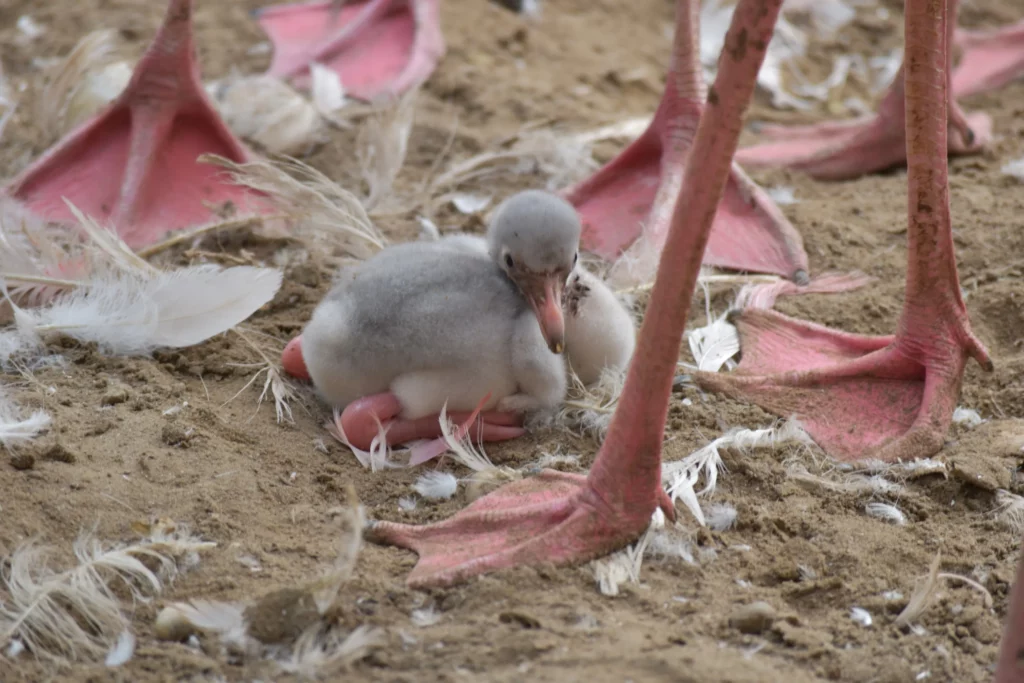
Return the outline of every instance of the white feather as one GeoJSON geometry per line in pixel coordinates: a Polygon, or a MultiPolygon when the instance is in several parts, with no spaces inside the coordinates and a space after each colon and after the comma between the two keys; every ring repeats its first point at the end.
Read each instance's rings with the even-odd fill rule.
{"type": "Polygon", "coordinates": [[[105,660],[105,665],[112,668],[120,666],[130,661],[134,653],[136,642],[136,637],[128,630],[124,630],[120,635],[114,646],[110,649],[105,660]]]}
{"type": "Polygon", "coordinates": [[[412,487],[415,491],[425,498],[437,500],[446,500],[451,498],[456,493],[458,482],[455,476],[449,473],[432,471],[424,474],[419,477],[412,487]]]}
{"type": "Polygon", "coordinates": [[[953,423],[959,425],[972,429],[980,425],[985,421],[976,410],[962,407],[957,407],[954,411],[952,418],[953,423]]]}
{"type": "Polygon", "coordinates": [[[736,365],[732,360],[740,351],[740,343],[737,328],[726,320],[727,316],[723,315],[708,325],[690,331],[687,335],[687,340],[692,354],[699,370],[704,371],[717,372],[726,364],[730,369],[736,365]]]}
{"type": "Polygon", "coordinates": [[[870,516],[892,523],[899,526],[905,525],[907,521],[904,513],[895,506],[887,503],[877,502],[867,503],[864,511],[870,516]]]}
{"type": "Polygon", "coordinates": [[[1008,162],[1001,167],[1000,171],[1005,175],[1011,176],[1019,180],[1024,181],[1024,157],[1008,162]]]}
{"type": "Polygon", "coordinates": [[[95,342],[106,352],[121,355],[142,355],[162,347],[180,348],[197,344],[236,326],[273,298],[282,283],[279,270],[244,266],[226,269],[210,265],[199,265],[173,271],[150,274],[130,273],[108,274],[96,278],[57,299],[47,308],[18,311],[17,320],[18,330],[29,336],[46,331],[59,331],[82,341],[95,342]]]}
{"type": "Polygon", "coordinates": [[[865,609],[857,607],[852,607],[850,613],[851,619],[865,627],[870,627],[873,621],[870,613],[865,609]]]}
{"type": "Polygon", "coordinates": [[[323,122],[316,104],[309,101],[283,81],[268,74],[233,76],[206,87],[226,125],[237,135],[256,143],[272,154],[297,156],[307,153],[312,147],[325,139],[323,122]]]}
{"type": "Polygon", "coordinates": [[[319,63],[314,62],[310,66],[312,80],[311,87],[311,94],[314,105],[321,114],[327,116],[344,107],[346,103],[346,93],[339,74],[334,70],[319,63]]]}
{"type": "Polygon", "coordinates": [[[996,498],[997,506],[994,512],[996,519],[1018,536],[1024,532],[1024,498],[1004,489],[996,490],[996,498]]]}
{"type": "Polygon", "coordinates": [[[29,418],[21,419],[18,407],[5,393],[0,387],[0,444],[8,448],[16,444],[24,443],[33,439],[48,427],[52,421],[49,414],[41,410],[34,411],[29,418]]]}
{"type": "Polygon", "coordinates": [[[713,504],[710,507],[706,516],[706,521],[708,528],[717,531],[723,531],[731,529],[735,524],[737,520],[737,512],[734,506],[727,504],[713,504]]]}

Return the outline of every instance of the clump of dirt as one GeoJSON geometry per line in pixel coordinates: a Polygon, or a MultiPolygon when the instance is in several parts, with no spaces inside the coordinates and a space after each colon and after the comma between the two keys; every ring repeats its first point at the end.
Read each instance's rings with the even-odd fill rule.
{"type": "MultiPolygon", "coordinates": [[[[996,362],[993,374],[969,365],[961,403],[978,411],[986,423],[951,430],[942,472],[906,479],[898,492],[810,485],[792,477],[795,465],[824,476],[847,476],[797,445],[742,454],[728,450],[714,501],[735,506],[737,523],[725,532],[701,529],[681,510],[694,560],[659,554],[645,561],[640,584],[625,584],[615,599],[600,595],[589,567],[500,571],[448,589],[412,592],[403,583],[416,558],[410,552],[370,545],[365,548],[341,600],[347,618],[386,629],[388,643],[358,664],[353,676],[372,681],[456,680],[467,675],[496,680],[668,680],[793,681],[990,680],[1021,539],[993,515],[999,488],[1019,492],[1024,409],[1021,292],[1024,192],[999,167],[1022,154],[1024,83],[961,103],[992,115],[998,138],[981,156],[952,159],[950,180],[958,262],[972,323],[996,362]],[[893,624],[939,551],[943,571],[972,577],[993,599],[961,583],[941,582],[939,595],[910,630],[893,624]],[[907,518],[901,526],[867,515],[865,506],[879,500],[896,504],[907,518]],[[417,627],[411,613],[430,607],[437,622],[417,627]],[[868,611],[872,622],[851,618],[853,607],[868,611]]],[[[40,368],[33,383],[11,374],[4,381],[21,404],[48,410],[54,427],[39,443],[0,461],[0,548],[9,549],[34,536],[66,549],[81,529],[95,527],[101,538],[126,538],[134,521],[162,516],[184,522],[219,547],[173,584],[160,600],[244,600],[302,584],[335,556],[333,518],[351,482],[370,517],[422,523],[445,518],[465,505],[464,497],[401,507],[420,471],[366,471],[322,426],[329,414],[307,391],[294,406],[295,423],[276,421],[272,405],[256,406],[263,379],[246,388],[261,362],[240,336],[227,334],[196,347],[140,359],[107,359],[88,346],[64,341],[67,368],[40,368]]],[[[546,2],[541,20],[521,18],[493,2],[441,3],[448,54],[420,97],[398,193],[413,189],[433,174],[439,158],[462,160],[533,124],[581,130],[651,113],[658,102],[671,46],[672,2],[546,2]]],[[[779,311],[857,333],[891,334],[901,310],[906,249],[906,174],[898,169],[847,183],[822,183],[782,170],[754,174],[764,186],[792,186],[797,202],[781,208],[803,234],[814,272],[862,270],[878,279],[855,293],[782,298],[779,311]]],[[[137,55],[160,23],[164,4],[106,0],[43,4],[14,0],[0,7],[5,74],[18,79],[38,78],[38,60],[65,54],[87,30],[116,26],[137,55]],[[19,37],[15,20],[27,13],[46,29],[35,40],[19,37]]],[[[133,624],[141,643],[122,674],[133,681],[243,679],[274,676],[262,663],[224,659],[216,650],[158,641],[151,634],[159,604],[139,606],[133,624]]],[[[266,39],[247,12],[268,2],[196,3],[196,31],[204,77],[259,71],[267,66],[266,39]]],[[[762,410],[685,386],[674,392],[665,444],[665,460],[678,460],[733,427],[763,428],[775,420],[762,410]]],[[[288,265],[282,293],[247,324],[278,354],[328,289],[334,273],[313,262],[288,265]]],[[[893,2],[808,51],[814,57],[868,47],[882,54],[902,41],[901,3],[893,2]]],[[[519,467],[555,451],[580,454],[579,472],[590,466],[599,444],[550,428],[488,449],[494,462],[519,467]]],[[[357,182],[356,130],[340,130],[306,161],[346,185],[357,182]]],[[[11,176],[42,150],[33,140],[30,109],[18,112],[0,143],[0,174],[11,176]]],[[[0,659],[0,679],[91,680],[111,675],[98,663],[55,674],[31,659],[0,659]]],[[[471,181],[461,189],[500,198],[546,181],[536,168],[471,181]]],[[[979,0],[964,8],[963,25],[978,27],[1019,19],[1022,11],[995,0],[979,0]]],[[[750,120],[817,120],[831,115],[828,102],[795,116],[771,109],[761,94],[750,110],[750,120]]],[[[411,239],[419,229],[414,211],[379,220],[390,240],[411,239]]],[[[443,229],[480,229],[479,221],[442,206],[434,217],[443,229]]],[[[690,323],[703,321],[703,301],[698,293],[690,323]]],[[[720,313],[732,296],[718,292],[711,304],[720,313]]],[[[604,142],[597,156],[605,160],[619,145],[604,142]]],[[[245,244],[260,259],[274,248],[245,244]]]]}

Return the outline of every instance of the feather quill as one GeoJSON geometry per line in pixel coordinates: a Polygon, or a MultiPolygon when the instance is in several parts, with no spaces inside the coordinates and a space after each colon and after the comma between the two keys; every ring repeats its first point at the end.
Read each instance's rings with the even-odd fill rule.
{"type": "Polygon", "coordinates": [[[16,311],[16,321],[20,332],[29,337],[48,331],[59,331],[82,341],[97,343],[104,352],[120,355],[143,355],[162,347],[180,348],[200,343],[241,323],[272,298],[278,291],[282,278],[279,270],[244,266],[226,269],[211,265],[198,265],[177,270],[146,275],[127,272],[106,274],[81,287],[60,296],[47,308],[16,311]]]}
{"type": "Polygon", "coordinates": [[[4,391],[0,388],[0,444],[8,448],[14,445],[24,443],[33,439],[51,424],[51,415],[41,410],[34,411],[31,416],[24,419],[20,417],[17,405],[5,395],[4,391]]]}

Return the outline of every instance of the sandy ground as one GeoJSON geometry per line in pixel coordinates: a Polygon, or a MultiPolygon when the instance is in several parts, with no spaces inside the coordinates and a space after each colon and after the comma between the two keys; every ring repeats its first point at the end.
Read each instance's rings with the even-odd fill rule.
{"type": "MultiPolygon", "coordinates": [[[[343,622],[383,627],[386,644],[355,665],[350,680],[393,681],[901,681],[990,681],[1020,538],[993,519],[996,488],[1024,493],[1016,475],[1024,442],[1024,322],[1020,294],[1024,188],[998,169],[1021,154],[1023,83],[962,103],[992,115],[998,140],[982,155],[952,161],[950,183],[960,272],[974,329],[988,346],[997,369],[990,375],[969,364],[961,403],[988,420],[973,429],[955,426],[940,457],[954,474],[914,478],[896,495],[829,492],[802,486],[787,476],[785,462],[800,462],[815,472],[829,470],[822,456],[792,448],[723,454],[727,468],[712,501],[736,506],[737,525],[724,533],[702,530],[683,512],[695,559],[652,558],[644,563],[640,584],[625,584],[617,598],[600,595],[590,568],[524,569],[493,574],[452,589],[417,592],[404,586],[413,553],[368,545],[343,593],[343,622]],[[991,609],[977,591],[950,582],[920,620],[917,634],[891,624],[940,550],[943,571],[973,577],[992,594],[991,609]],[[762,633],[744,635],[728,624],[737,609],[756,600],[771,603],[778,618],[762,633]],[[871,499],[897,503],[908,518],[905,526],[888,524],[863,513],[871,499]],[[437,624],[420,628],[410,621],[411,610],[431,605],[441,614],[437,624]],[[855,605],[874,615],[870,628],[850,619],[855,605]]],[[[159,353],[152,359],[110,359],[71,343],[69,369],[39,371],[37,386],[12,375],[4,379],[24,406],[44,406],[54,417],[54,429],[40,441],[31,470],[0,464],[0,550],[35,536],[67,553],[79,530],[94,527],[103,540],[130,540],[133,522],[158,516],[180,521],[219,546],[157,599],[133,612],[139,647],[132,661],[117,672],[84,662],[73,671],[0,657],[1,680],[286,680],[267,662],[229,660],[212,641],[198,649],[153,638],[152,619],[165,601],[201,598],[243,601],[312,577],[335,556],[336,512],[350,481],[372,517],[423,522],[444,518],[466,504],[463,497],[401,513],[398,506],[418,471],[368,472],[321,428],[327,411],[313,402],[295,407],[295,424],[277,423],[271,406],[256,407],[257,387],[230,400],[251,378],[252,351],[230,334],[186,351],[159,353]],[[69,455],[50,458],[59,442],[69,455]],[[101,407],[118,393],[126,400],[101,407]]],[[[420,100],[399,190],[422,181],[451,140],[448,159],[464,158],[533,123],[588,129],[654,110],[670,47],[673,4],[667,0],[547,2],[542,22],[528,22],[484,0],[442,2],[448,53],[420,100]]],[[[754,174],[765,186],[790,185],[799,201],[783,209],[804,236],[813,272],[863,270],[878,281],[854,293],[780,301],[781,311],[855,332],[889,333],[900,310],[905,259],[905,172],[899,171],[832,185],[783,172],[754,174]]],[[[114,26],[140,52],[162,18],[163,1],[85,0],[72,4],[8,0],[0,6],[0,39],[6,71],[20,78],[36,73],[32,58],[64,55],[87,30],[114,26]],[[33,42],[16,41],[15,19],[28,12],[48,30],[33,42]]],[[[197,1],[196,28],[205,78],[265,68],[269,57],[249,50],[265,39],[246,11],[266,3],[248,0],[226,3],[197,1]]],[[[733,427],[764,428],[773,418],[758,409],[686,388],[674,395],[664,458],[675,461],[733,427]]],[[[250,323],[282,344],[299,331],[330,282],[329,270],[304,266],[288,271],[281,294],[250,323]]],[[[811,44],[812,56],[858,48],[883,52],[902,43],[901,2],[886,1],[887,15],[865,14],[830,41],[811,44]]],[[[495,462],[522,466],[555,449],[581,455],[581,468],[588,467],[599,444],[552,429],[488,449],[495,462]]],[[[339,131],[307,161],[344,184],[358,177],[353,131],[339,131]]],[[[0,176],[14,173],[46,144],[33,142],[28,112],[20,113],[0,145],[0,176]]],[[[997,0],[973,0],[962,13],[964,26],[993,26],[1024,14],[997,0]]],[[[811,120],[831,115],[825,105],[801,114],[774,111],[759,94],[751,119],[811,120]]],[[[499,196],[545,181],[528,173],[467,188],[499,196]]],[[[416,234],[415,215],[407,212],[378,221],[393,240],[416,234]]],[[[444,228],[480,227],[447,208],[435,217],[444,228]]],[[[733,294],[723,289],[711,301],[721,312],[733,294]]],[[[703,298],[697,297],[691,323],[703,324],[703,298]]],[[[608,142],[597,150],[602,161],[617,149],[608,142]]]]}

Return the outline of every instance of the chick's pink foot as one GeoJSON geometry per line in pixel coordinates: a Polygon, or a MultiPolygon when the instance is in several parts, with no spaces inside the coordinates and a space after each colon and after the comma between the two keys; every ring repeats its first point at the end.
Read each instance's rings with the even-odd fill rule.
{"type": "MultiPolygon", "coordinates": [[[[378,434],[382,425],[386,430],[386,440],[389,447],[421,439],[437,439],[443,436],[439,421],[440,415],[432,415],[414,419],[398,418],[403,408],[395,395],[389,392],[360,398],[347,405],[338,419],[339,426],[350,443],[357,448],[367,451],[378,434]]],[[[464,424],[468,435],[479,441],[502,441],[523,436],[522,415],[494,411],[482,412],[453,411],[446,416],[455,424],[464,424]]],[[[411,466],[420,463],[411,461],[411,466]]]]}
{"type": "Polygon", "coordinates": [[[65,199],[91,217],[112,225],[130,247],[140,248],[160,240],[170,230],[189,227],[216,219],[218,209],[230,206],[245,212],[265,210],[268,206],[263,197],[228,181],[215,166],[196,162],[201,154],[216,154],[239,163],[250,161],[249,152],[222,122],[203,90],[196,64],[191,22],[192,0],[171,0],[163,25],[145,55],[138,64],[126,89],[106,110],[65,137],[11,182],[6,192],[46,219],[74,224],[74,217],[65,199]]]}
{"type": "Polygon", "coordinates": [[[255,12],[257,19],[272,41],[275,50],[268,73],[291,81],[302,88],[310,84],[310,66],[313,62],[324,64],[338,74],[347,93],[364,100],[371,100],[381,95],[398,95],[428,78],[445,52],[445,46],[439,20],[439,0],[348,0],[339,7],[337,1],[325,0],[268,7],[255,12]]]}
{"type": "Polygon", "coordinates": [[[952,89],[955,96],[962,97],[998,89],[1024,76],[1024,21],[993,31],[958,31],[954,38],[957,45],[962,48],[962,56],[952,76],[952,89]]]}
{"type": "MultiPolygon", "coordinates": [[[[398,418],[403,408],[393,393],[382,393],[357,399],[344,408],[337,421],[337,427],[351,445],[362,450],[369,450],[374,439],[378,437],[382,426],[386,429],[386,442],[390,447],[421,439],[440,439],[443,435],[439,422],[440,414],[413,419],[398,418]]],[[[447,414],[448,418],[463,429],[470,436],[479,441],[501,441],[516,438],[524,434],[521,415],[494,411],[478,411],[454,411],[447,414]]],[[[300,379],[311,380],[303,358],[301,334],[290,341],[283,352],[281,362],[286,373],[300,379]]],[[[441,453],[432,448],[418,451],[411,465],[415,465],[441,453]]]]}
{"type": "Polygon", "coordinates": [[[561,565],[588,561],[620,548],[635,539],[649,524],[656,504],[669,519],[674,519],[674,510],[664,490],[649,492],[650,503],[623,510],[610,507],[596,491],[588,477],[545,469],[538,476],[511,483],[476,501],[453,517],[434,524],[419,526],[379,521],[371,523],[366,535],[368,540],[414,550],[419,556],[419,561],[407,580],[409,587],[446,586],[484,572],[520,565],[554,564],[561,565]]]}

